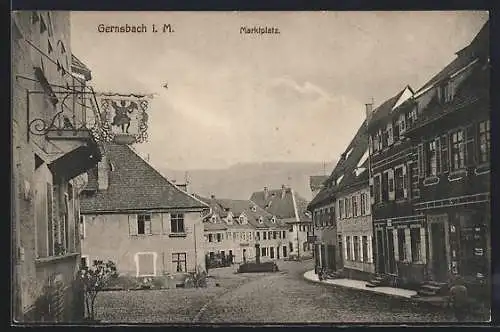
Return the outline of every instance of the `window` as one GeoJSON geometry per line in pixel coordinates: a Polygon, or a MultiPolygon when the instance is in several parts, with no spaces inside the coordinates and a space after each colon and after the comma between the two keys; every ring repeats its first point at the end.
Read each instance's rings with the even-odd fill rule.
{"type": "Polygon", "coordinates": [[[374,177],[374,200],[375,204],[380,203],[382,200],[381,194],[382,190],[381,182],[381,178],[380,174],[379,174],[374,177]]]}
{"type": "Polygon", "coordinates": [[[388,187],[388,200],[394,200],[395,198],[395,190],[394,175],[394,171],[395,170],[391,169],[387,171],[388,187]]]}
{"type": "Polygon", "coordinates": [[[349,236],[347,236],[346,239],[346,244],[347,256],[347,260],[352,260],[351,242],[351,237],[349,236]]]}
{"type": "Polygon", "coordinates": [[[213,242],[213,234],[208,234],[208,240],[209,242],[213,242]]]}
{"type": "Polygon", "coordinates": [[[417,148],[418,164],[418,173],[420,178],[426,177],[425,176],[425,169],[426,171],[424,156],[425,148],[424,150],[424,145],[421,143],[420,143],[417,148]]]}
{"type": "Polygon", "coordinates": [[[352,206],[350,198],[345,198],[345,202],[346,210],[347,217],[351,217],[352,215],[352,206]]]}
{"type": "Polygon", "coordinates": [[[261,250],[261,254],[264,258],[267,254],[267,250],[266,249],[268,248],[262,247],[261,250]]]}
{"type": "Polygon", "coordinates": [[[367,262],[369,261],[368,252],[368,237],[366,236],[362,236],[362,252],[363,262],[367,262]]]}
{"type": "Polygon", "coordinates": [[[353,213],[353,217],[357,217],[359,215],[358,212],[358,196],[356,195],[352,197],[353,213]]]}
{"type": "Polygon", "coordinates": [[[89,267],[89,260],[88,256],[81,256],[80,265],[82,267],[89,267]]]}
{"type": "Polygon", "coordinates": [[[382,201],[384,202],[389,200],[389,174],[388,172],[384,172],[382,176],[382,201]]]}
{"type": "Polygon", "coordinates": [[[259,218],[259,224],[263,224],[263,218],[261,215],[259,218]]]}
{"type": "Polygon", "coordinates": [[[86,234],[85,229],[85,216],[81,215],[80,214],[79,223],[79,231],[80,237],[81,239],[85,239],[86,234]]]}
{"type": "Polygon", "coordinates": [[[490,120],[485,120],[487,121],[480,122],[479,125],[479,162],[481,163],[485,163],[490,161],[490,120]]]}
{"type": "Polygon", "coordinates": [[[453,96],[452,84],[448,81],[441,85],[438,90],[438,95],[441,102],[446,103],[450,102],[452,100],[453,96]]]}
{"type": "Polygon", "coordinates": [[[291,242],[289,242],[289,248],[290,252],[293,252],[293,243],[291,242]]]}
{"type": "Polygon", "coordinates": [[[441,135],[441,145],[440,143],[441,149],[441,170],[444,174],[445,173],[449,171],[449,156],[448,141],[448,137],[447,135],[443,135],[442,137],[441,135]]]}
{"type": "Polygon", "coordinates": [[[256,232],[256,239],[259,240],[260,240],[260,232],[258,232],[260,231],[256,232]]]}
{"type": "Polygon", "coordinates": [[[427,149],[426,153],[427,157],[426,170],[426,174],[432,176],[436,176],[437,174],[437,154],[438,152],[436,146],[436,142],[437,141],[433,140],[427,143],[427,149]]]}
{"type": "Polygon", "coordinates": [[[367,202],[366,201],[366,193],[361,193],[360,198],[360,205],[361,215],[365,215],[367,214],[366,207],[367,202]]]}
{"type": "Polygon", "coordinates": [[[406,246],[405,229],[403,228],[398,228],[397,231],[398,249],[399,261],[406,261],[407,259],[406,246]]]}
{"type": "Polygon", "coordinates": [[[387,127],[386,130],[381,130],[380,135],[382,139],[381,138],[381,143],[380,150],[384,149],[383,148],[388,146],[388,136],[387,127]]]}
{"type": "Polygon", "coordinates": [[[173,253],[172,256],[172,260],[174,267],[175,265],[176,272],[187,272],[186,257],[186,253],[173,253]]]}
{"type": "Polygon", "coordinates": [[[340,219],[344,218],[344,201],[345,200],[341,199],[338,201],[339,209],[339,217],[340,219]]]}
{"type": "Polygon", "coordinates": [[[404,181],[403,168],[401,165],[400,167],[396,167],[394,171],[395,185],[395,198],[396,200],[400,200],[404,198],[404,181]]]}
{"type": "Polygon", "coordinates": [[[221,233],[218,233],[216,234],[217,242],[222,242],[222,234],[221,233]]]}
{"type": "Polygon", "coordinates": [[[267,232],[264,231],[263,234],[263,240],[266,240],[267,238],[267,232]]]}
{"type": "Polygon", "coordinates": [[[377,132],[376,134],[372,136],[372,142],[373,146],[372,147],[372,151],[377,152],[379,149],[379,137],[377,132]]]}
{"type": "Polygon", "coordinates": [[[275,231],[273,231],[273,239],[277,239],[277,232],[275,231]]]}
{"type": "Polygon", "coordinates": [[[413,126],[417,120],[417,109],[415,108],[408,113],[408,119],[407,128],[409,128],[413,127],[413,126]]]}
{"type": "Polygon", "coordinates": [[[287,232],[283,231],[282,236],[283,239],[287,238],[286,237],[286,233],[287,232]]]}
{"type": "Polygon", "coordinates": [[[216,217],[214,214],[211,218],[211,220],[214,224],[216,221],[216,217]]]}
{"type": "Polygon", "coordinates": [[[358,236],[354,236],[353,238],[354,252],[354,261],[360,261],[359,243],[359,239],[358,236]]]}
{"type": "Polygon", "coordinates": [[[464,131],[461,129],[451,134],[451,170],[454,171],[464,168],[465,166],[464,131]]]}
{"type": "Polygon", "coordinates": [[[183,233],[185,232],[184,221],[184,215],[182,214],[171,214],[171,232],[174,233],[183,233]]]}
{"type": "Polygon", "coordinates": [[[406,131],[406,121],[405,114],[400,114],[398,121],[399,133],[402,134],[406,131]]]}
{"type": "Polygon", "coordinates": [[[389,146],[393,144],[394,143],[393,130],[392,122],[389,122],[387,125],[386,131],[387,133],[387,145],[389,146]]]}
{"type": "Polygon", "coordinates": [[[137,234],[144,235],[148,234],[147,235],[151,234],[151,215],[149,214],[138,214],[137,217],[137,234]]]}
{"type": "Polygon", "coordinates": [[[422,248],[421,247],[421,236],[420,232],[422,231],[421,228],[411,228],[410,230],[411,246],[412,262],[420,262],[422,258],[421,253],[422,248]]]}

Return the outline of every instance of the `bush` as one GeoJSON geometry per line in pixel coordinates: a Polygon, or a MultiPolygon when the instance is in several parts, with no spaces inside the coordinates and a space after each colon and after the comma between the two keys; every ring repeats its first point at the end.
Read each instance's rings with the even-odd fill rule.
{"type": "Polygon", "coordinates": [[[279,271],[278,267],[275,262],[263,262],[261,263],[249,263],[241,264],[238,269],[238,273],[243,273],[262,272],[275,272],[279,271]]]}

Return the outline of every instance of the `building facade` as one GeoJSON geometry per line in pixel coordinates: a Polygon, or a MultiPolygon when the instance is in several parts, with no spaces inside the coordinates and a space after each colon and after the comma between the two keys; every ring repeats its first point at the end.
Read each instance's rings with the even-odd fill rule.
{"type": "Polygon", "coordinates": [[[234,263],[240,263],[254,261],[260,256],[261,261],[282,259],[288,257],[287,226],[280,220],[251,201],[245,200],[219,199],[212,195],[210,199],[199,198],[211,206],[211,214],[206,217],[204,225],[205,231],[206,253],[209,257],[217,254],[232,255],[234,263]]]}
{"type": "Polygon", "coordinates": [[[414,204],[414,209],[425,218],[428,243],[426,273],[429,279],[444,282],[454,275],[460,275],[472,284],[481,283],[488,279],[491,259],[490,229],[491,225],[490,202],[490,151],[489,46],[489,27],[488,22],[468,46],[456,53],[456,58],[417,92],[414,99],[419,116],[406,133],[415,148],[417,175],[416,180],[420,194],[420,200],[414,204]]]}
{"type": "Polygon", "coordinates": [[[18,11],[11,15],[12,39],[12,168],[12,252],[13,310],[15,320],[21,322],[38,321],[67,322],[80,320],[84,314],[83,293],[75,282],[80,260],[80,242],[77,233],[79,206],[78,194],[85,182],[84,173],[101,159],[93,130],[99,129],[96,123],[89,123],[86,113],[92,118],[99,117],[81,105],[92,106],[92,91],[87,88],[87,82],[91,77],[90,70],[80,62],[76,63],[71,51],[70,12],[18,11]],[[75,74],[75,69],[84,74],[82,79],[75,74]]]}
{"type": "Polygon", "coordinates": [[[288,243],[283,246],[288,245],[287,254],[290,258],[310,258],[313,254],[312,250],[313,246],[308,237],[312,235],[312,219],[310,214],[307,209],[308,202],[291,188],[283,185],[281,189],[268,189],[266,186],[263,191],[254,192],[249,199],[262,209],[274,216],[277,220],[289,229],[286,236],[288,243]]]}
{"type": "Polygon", "coordinates": [[[89,182],[82,193],[81,200],[81,218],[82,256],[88,265],[94,260],[111,260],[115,262],[119,273],[138,277],[182,274],[205,270],[205,248],[203,219],[209,211],[209,206],[170,182],[143,159],[128,145],[111,143],[101,144],[103,158],[97,167],[89,171],[89,182]]]}
{"type": "Polygon", "coordinates": [[[426,246],[425,218],[421,214],[414,210],[414,203],[420,199],[420,192],[417,180],[418,176],[416,159],[414,146],[405,135],[409,127],[416,121],[418,114],[413,101],[413,91],[408,85],[396,95],[371,112],[367,109],[368,130],[370,134],[370,184],[375,243],[374,244],[376,273],[387,276],[390,282],[402,284],[417,284],[425,280],[426,246]]]}

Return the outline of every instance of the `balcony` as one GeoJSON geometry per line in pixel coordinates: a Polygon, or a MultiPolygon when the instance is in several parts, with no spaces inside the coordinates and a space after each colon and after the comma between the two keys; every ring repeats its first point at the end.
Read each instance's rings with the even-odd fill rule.
{"type": "Polygon", "coordinates": [[[27,92],[27,101],[28,107],[27,114],[28,140],[43,136],[49,144],[42,144],[43,149],[37,152],[43,155],[52,172],[63,174],[69,178],[73,178],[94,166],[102,158],[97,142],[106,140],[105,132],[102,125],[97,101],[93,90],[82,82],[64,86],[49,83],[40,67],[34,67],[37,86],[41,86],[41,90],[31,90],[27,92]]]}

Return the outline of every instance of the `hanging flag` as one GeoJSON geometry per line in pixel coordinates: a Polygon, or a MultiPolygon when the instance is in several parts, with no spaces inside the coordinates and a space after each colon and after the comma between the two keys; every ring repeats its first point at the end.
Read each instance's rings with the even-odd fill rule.
{"type": "Polygon", "coordinates": [[[105,93],[101,92],[96,94],[100,110],[101,128],[105,133],[106,140],[121,144],[128,144],[141,143],[147,141],[148,137],[148,115],[149,105],[152,95],[140,94],[130,93],[132,94],[105,93]]]}

